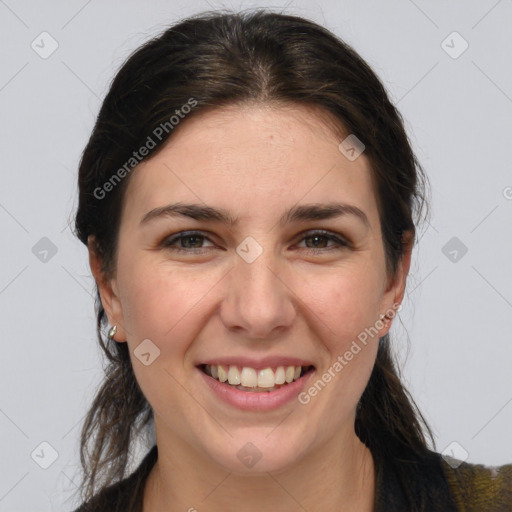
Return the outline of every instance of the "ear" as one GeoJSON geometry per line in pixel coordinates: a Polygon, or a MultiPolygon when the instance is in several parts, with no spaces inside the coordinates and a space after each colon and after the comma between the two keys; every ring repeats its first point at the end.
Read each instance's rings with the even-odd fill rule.
{"type": "Polygon", "coordinates": [[[387,314],[391,313],[388,319],[383,318],[384,327],[379,331],[378,338],[382,337],[389,331],[399,306],[402,302],[405,292],[406,283],[411,261],[412,250],[414,242],[414,231],[409,230],[402,233],[402,240],[403,254],[399,262],[396,274],[393,279],[388,282],[381,304],[380,314],[387,314]]]}
{"type": "Polygon", "coordinates": [[[89,264],[99,290],[101,301],[107,315],[110,326],[116,326],[117,330],[113,340],[123,342],[127,339],[121,302],[119,297],[117,285],[115,278],[107,278],[102,269],[102,260],[97,247],[94,236],[90,235],[88,238],[89,264]]]}

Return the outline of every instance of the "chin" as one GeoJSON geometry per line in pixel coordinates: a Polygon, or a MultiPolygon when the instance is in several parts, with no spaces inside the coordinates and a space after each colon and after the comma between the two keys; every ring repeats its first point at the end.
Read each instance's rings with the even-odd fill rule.
{"type": "Polygon", "coordinates": [[[263,475],[268,472],[281,472],[295,464],[298,456],[297,446],[304,446],[304,441],[300,442],[287,434],[285,428],[279,435],[277,431],[279,427],[273,432],[271,427],[256,431],[251,427],[252,435],[235,436],[228,441],[220,451],[219,446],[211,447],[208,451],[213,461],[227,471],[242,475],[253,475],[258,474],[263,475]]]}

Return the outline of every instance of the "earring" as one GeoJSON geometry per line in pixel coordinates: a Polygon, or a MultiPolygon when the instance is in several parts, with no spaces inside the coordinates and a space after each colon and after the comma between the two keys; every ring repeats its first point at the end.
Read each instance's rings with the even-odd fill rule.
{"type": "Polygon", "coordinates": [[[111,327],[108,333],[108,337],[110,341],[112,341],[117,331],[117,326],[115,325],[111,327]]]}

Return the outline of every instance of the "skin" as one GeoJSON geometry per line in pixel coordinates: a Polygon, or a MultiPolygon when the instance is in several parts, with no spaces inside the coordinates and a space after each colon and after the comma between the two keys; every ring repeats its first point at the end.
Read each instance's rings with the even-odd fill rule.
{"type": "Polygon", "coordinates": [[[379,338],[389,330],[392,320],[387,322],[351,361],[306,406],[294,400],[271,412],[242,411],[217,399],[205,385],[195,365],[211,356],[242,355],[258,358],[272,354],[296,356],[313,362],[320,377],[362,332],[402,300],[410,261],[410,244],[393,279],[386,274],[384,250],[369,163],[364,153],[351,163],[337,148],[342,139],[322,111],[297,105],[282,107],[248,105],[227,107],[201,112],[183,121],[161,152],[138,166],[131,174],[121,219],[115,274],[108,278],[100,273],[100,260],[89,243],[90,263],[111,325],[117,325],[116,342],[128,342],[136,379],[153,409],[159,458],[149,477],[144,494],[144,512],[161,510],[238,511],[372,511],[375,491],[375,470],[371,453],[354,433],[355,410],[375,363],[379,338]],[[234,227],[186,218],[158,218],[140,226],[141,217],[154,208],[178,201],[200,203],[229,210],[240,222],[234,227]],[[344,202],[359,207],[368,216],[369,228],[352,214],[333,219],[298,222],[281,226],[277,222],[284,211],[298,204],[332,202],[344,202]],[[250,265],[237,254],[236,247],[249,235],[258,241],[264,252],[250,265]],[[161,354],[147,367],[132,354],[143,339],[151,339],[161,354]],[[178,252],[161,244],[167,237],[188,230],[199,230],[206,238],[180,240],[173,245],[189,252],[178,252]],[[236,453],[250,441],[263,455],[252,468],[245,467],[236,453]],[[325,229],[351,242],[347,248],[321,237],[317,244],[307,231],[325,229]]]}

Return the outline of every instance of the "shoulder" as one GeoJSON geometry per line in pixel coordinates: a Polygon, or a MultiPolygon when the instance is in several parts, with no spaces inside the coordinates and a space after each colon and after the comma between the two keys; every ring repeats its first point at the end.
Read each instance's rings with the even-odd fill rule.
{"type": "Polygon", "coordinates": [[[378,487],[376,497],[376,512],[390,512],[407,510],[410,504],[415,504],[417,510],[425,511],[462,512],[512,512],[512,465],[490,467],[479,464],[464,463],[427,449],[421,453],[398,458],[390,457],[381,461],[381,465],[378,469],[378,487]]]}
{"type": "Polygon", "coordinates": [[[142,508],[142,500],[145,482],[149,474],[157,459],[158,453],[157,446],[153,446],[133,473],[129,476],[103,489],[90,500],[83,504],[73,512],[141,512],[142,508]]]}
{"type": "Polygon", "coordinates": [[[440,456],[442,467],[452,495],[460,509],[466,512],[488,511],[493,512],[512,511],[512,464],[497,466],[490,466],[468,463],[446,456],[440,456]]]}
{"type": "Polygon", "coordinates": [[[131,476],[115,483],[103,489],[91,499],[78,508],[73,512],[121,512],[136,511],[136,495],[134,487],[137,487],[138,482],[135,479],[133,474],[131,476]]]}

